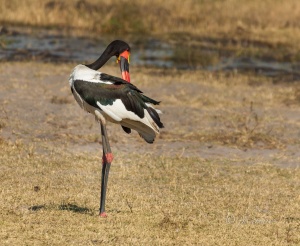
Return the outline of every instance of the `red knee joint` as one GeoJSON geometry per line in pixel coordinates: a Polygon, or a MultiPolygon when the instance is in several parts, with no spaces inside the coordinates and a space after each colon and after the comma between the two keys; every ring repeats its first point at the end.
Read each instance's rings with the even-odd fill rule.
{"type": "Polygon", "coordinates": [[[106,212],[103,212],[99,214],[100,217],[104,218],[108,217],[107,216],[106,212]]]}
{"type": "Polygon", "coordinates": [[[113,157],[114,158],[112,153],[107,153],[107,155],[106,153],[104,157],[103,155],[103,161],[102,159],[103,163],[105,163],[103,162],[110,163],[113,161],[113,157]]]}

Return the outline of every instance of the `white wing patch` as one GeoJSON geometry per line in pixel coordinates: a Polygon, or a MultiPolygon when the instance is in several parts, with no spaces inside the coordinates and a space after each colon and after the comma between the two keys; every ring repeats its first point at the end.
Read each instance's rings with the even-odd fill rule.
{"type": "Polygon", "coordinates": [[[160,131],[159,130],[157,126],[149,114],[146,109],[144,109],[144,113],[145,117],[141,118],[133,112],[127,110],[121,100],[122,99],[116,99],[112,105],[101,105],[98,101],[97,104],[101,110],[115,121],[120,122],[122,125],[122,121],[129,121],[127,120],[133,121],[140,122],[144,124],[152,129],[156,132],[160,131]]]}
{"type": "MultiPolygon", "coordinates": [[[[118,114],[118,109],[115,104],[116,104],[116,101],[120,101],[122,100],[118,99],[112,104],[114,105],[109,105],[105,106],[101,104],[101,103],[97,101],[97,104],[101,110],[114,120],[118,122],[122,121],[122,119],[118,114]]],[[[124,106],[123,103],[122,105],[124,106]]]]}
{"type": "Polygon", "coordinates": [[[112,105],[102,105],[98,102],[97,101],[97,105],[108,115],[112,118],[117,121],[121,121],[123,119],[129,119],[139,121],[141,121],[141,118],[134,113],[126,109],[121,99],[116,99],[113,103],[112,105]]]}

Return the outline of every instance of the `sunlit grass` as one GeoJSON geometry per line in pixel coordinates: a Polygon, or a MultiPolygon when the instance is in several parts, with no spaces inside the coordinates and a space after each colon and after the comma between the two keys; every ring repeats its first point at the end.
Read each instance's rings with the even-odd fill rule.
{"type": "MultiPolygon", "coordinates": [[[[299,87],[297,83],[274,82],[271,78],[235,73],[217,73],[147,68],[131,66],[132,82],[148,95],[162,102],[159,108],[165,113],[160,116],[166,126],[153,145],[146,145],[135,132],[127,136],[119,126],[108,125],[108,133],[115,157],[111,169],[108,186],[107,209],[108,219],[98,218],[100,185],[101,159],[100,131],[92,116],[82,112],[72,97],[67,80],[74,64],[52,64],[32,62],[17,63],[1,63],[0,72],[2,77],[0,103],[0,187],[0,242],[5,245],[99,245],[103,244],[128,245],[233,245],[249,245],[249,241],[261,245],[296,245],[300,243],[299,220],[299,168],[287,168],[288,162],[298,163],[297,151],[292,153],[285,151],[291,146],[297,149],[299,122],[299,87]],[[227,155],[231,150],[238,150],[249,155],[227,155]],[[284,167],[276,167],[276,159],[282,160],[284,167]],[[195,147],[195,154],[188,151],[195,147]]],[[[103,68],[104,72],[118,75],[118,68],[108,65],[103,68]]]]}
{"type": "Polygon", "coordinates": [[[23,145],[1,143],[1,191],[0,195],[1,221],[1,241],[5,244],[44,244],[59,245],[63,243],[67,245],[76,244],[89,245],[105,243],[126,245],[133,244],[159,244],[170,245],[178,243],[212,245],[231,245],[235,243],[241,245],[248,245],[250,241],[258,244],[293,245],[300,243],[299,230],[299,170],[277,168],[267,163],[254,163],[250,165],[235,165],[227,160],[211,162],[195,158],[176,158],[162,156],[154,158],[148,155],[138,155],[118,154],[112,167],[109,185],[107,205],[108,219],[98,218],[98,208],[101,160],[98,156],[76,155],[68,155],[58,150],[50,155],[30,154],[29,148],[23,145]]]}

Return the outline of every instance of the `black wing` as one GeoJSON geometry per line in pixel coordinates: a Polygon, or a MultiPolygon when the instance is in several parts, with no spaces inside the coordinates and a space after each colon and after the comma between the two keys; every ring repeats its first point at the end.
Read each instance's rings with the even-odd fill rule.
{"type": "Polygon", "coordinates": [[[156,122],[158,117],[159,118],[156,112],[154,113],[150,113],[150,112],[154,110],[148,109],[146,103],[159,104],[159,102],[152,99],[142,94],[142,92],[137,87],[130,83],[122,79],[102,73],[101,76],[101,80],[105,82],[110,82],[113,84],[100,83],[96,83],[82,80],[78,80],[74,81],[74,88],[84,101],[95,108],[99,108],[97,101],[102,105],[112,105],[116,99],[120,99],[124,105],[127,110],[133,112],[141,118],[145,117],[144,116],[144,110],[145,108],[156,122]],[[157,116],[153,118],[155,113],[157,116]]]}

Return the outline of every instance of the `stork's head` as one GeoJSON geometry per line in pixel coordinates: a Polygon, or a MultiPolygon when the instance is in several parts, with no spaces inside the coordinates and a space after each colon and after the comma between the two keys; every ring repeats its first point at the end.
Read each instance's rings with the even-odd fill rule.
{"type": "Polygon", "coordinates": [[[97,70],[101,68],[111,57],[116,56],[117,60],[117,61],[120,65],[121,72],[122,76],[123,79],[129,82],[130,82],[129,67],[130,46],[125,42],[120,40],[115,40],[109,44],[100,57],[94,62],[90,64],[85,65],[93,70],[97,70]]]}
{"type": "Polygon", "coordinates": [[[117,62],[120,66],[121,74],[122,74],[122,78],[127,81],[130,82],[129,66],[130,54],[130,46],[125,42],[120,40],[116,40],[112,42],[111,42],[108,47],[109,50],[108,50],[111,55],[112,56],[116,56],[117,60],[117,62]]]}

